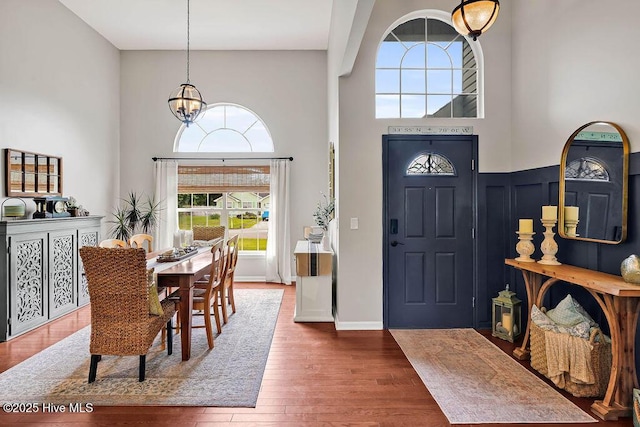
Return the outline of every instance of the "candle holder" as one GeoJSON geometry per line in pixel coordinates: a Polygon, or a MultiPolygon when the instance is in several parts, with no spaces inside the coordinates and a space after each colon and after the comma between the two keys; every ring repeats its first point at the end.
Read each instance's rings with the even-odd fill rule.
{"type": "Polygon", "coordinates": [[[558,250],[558,246],[554,239],[554,235],[553,228],[556,223],[556,219],[544,219],[544,218],[540,220],[545,228],[545,232],[543,233],[545,237],[541,245],[541,250],[544,254],[541,260],[537,261],[538,263],[548,265],[562,265],[557,260],[555,256],[558,250]]]}
{"type": "Polygon", "coordinates": [[[575,237],[579,236],[577,233],[577,226],[580,220],[576,219],[569,219],[565,217],[564,221],[565,227],[565,234],[569,237],[575,237]]]}
{"type": "Polygon", "coordinates": [[[520,256],[514,259],[523,262],[534,262],[536,261],[529,257],[535,252],[535,248],[532,242],[533,235],[536,234],[533,232],[522,232],[518,231],[517,233],[519,241],[516,246],[516,250],[520,256]]]}

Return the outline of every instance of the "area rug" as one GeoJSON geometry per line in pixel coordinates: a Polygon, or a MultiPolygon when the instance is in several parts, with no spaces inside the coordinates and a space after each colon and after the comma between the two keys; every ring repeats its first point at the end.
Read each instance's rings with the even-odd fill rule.
{"type": "MultiPolygon", "coordinates": [[[[138,356],[104,356],[98,365],[97,380],[88,385],[90,325],[10,369],[0,375],[0,402],[37,402],[58,404],[91,403],[95,406],[117,406],[136,405],[255,407],[284,290],[254,289],[239,289],[234,291],[237,312],[230,317],[221,334],[215,336],[214,349],[208,350],[205,329],[193,329],[192,335],[191,359],[182,362],[179,334],[175,336],[173,354],[168,356],[158,337],[147,355],[146,378],[144,382],[138,382],[138,356]]],[[[202,316],[194,316],[194,323],[202,322],[202,316]]]]}
{"type": "Polygon", "coordinates": [[[390,331],[451,424],[528,423],[589,423],[597,421],[502,351],[473,329],[430,329],[426,330],[394,330],[390,331]]]}

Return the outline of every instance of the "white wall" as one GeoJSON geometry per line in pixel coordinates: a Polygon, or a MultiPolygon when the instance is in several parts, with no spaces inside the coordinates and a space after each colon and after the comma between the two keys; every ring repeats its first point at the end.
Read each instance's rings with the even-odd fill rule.
{"type": "MultiPolygon", "coordinates": [[[[0,144],[1,148],[11,148],[62,157],[64,169],[63,184],[64,196],[72,195],[93,215],[106,215],[111,209],[112,201],[116,198],[119,175],[119,91],[120,63],[118,50],[56,0],[1,0],[0,5],[0,81],[0,144]]],[[[4,164],[0,176],[0,186],[5,188],[4,164]]],[[[25,199],[28,203],[30,216],[34,208],[33,201],[25,199]]]]}
{"type": "Polygon", "coordinates": [[[513,110],[512,117],[513,149],[512,170],[521,170],[558,164],[563,147],[572,132],[587,122],[599,120],[617,122],[629,137],[632,152],[640,151],[640,107],[637,71],[640,67],[640,57],[637,53],[637,18],[640,14],[640,3],[636,0],[621,0],[614,2],[567,0],[561,1],[539,0],[513,2],[512,24],[513,28],[513,110]]]}
{"type": "MultiPolygon", "coordinates": [[[[322,191],[326,194],[328,186],[327,145],[328,137],[327,106],[327,63],[325,51],[191,51],[191,81],[201,92],[207,103],[229,102],[245,106],[258,115],[269,128],[275,147],[275,153],[256,153],[257,157],[293,157],[291,179],[291,250],[302,236],[302,227],[313,223],[312,214],[322,191]]],[[[181,124],[171,113],[166,102],[170,92],[186,79],[186,52],[172,51],[123,51],[121,58],[122,65],[121,106],[121,178],[120,193],[125,194],[132,190],[153,194],[153,157],[171,157],[176,134],[181,124]]],[[[248,261],[243,259],[238,265],[237,277],[250,277],[261,268],[264,277],[264,267],[259,260],[248,261]]],[[[233,154],[224,153],[225,158],[233,154]]],[[[249,153],[238,153],[244,157],[249,153]]]]}
{"type": "Polygon", "coordinates": [[[374,83],[375,59],[379,42],[396,20],[415,10],[438,9],[449,13],[454,6],[451,1],[428,0],[377,1],[351,76],[341,78],[340,86],[339,147],[339,243],[337,289],[337,327],[343,329],[373,329],[382,327],[382,161],[381,140],[389,125],[471,125],[479,138],[479,171],[510,171],[511,149],[511,120],[510,89],[511,85],[510,2],[503,2],[498,22],[480,40],[484,54],[485,119],[455,119],[375,120],[374,83]],[[349,230],[349,222],[352,217],[359,217],[359,230],[349,230]]]}

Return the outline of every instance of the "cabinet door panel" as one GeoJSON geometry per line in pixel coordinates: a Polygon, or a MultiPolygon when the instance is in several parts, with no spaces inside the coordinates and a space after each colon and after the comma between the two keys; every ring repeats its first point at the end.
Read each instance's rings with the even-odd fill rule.
{"type": "Polygon", "coordinates": [[[9,335],[15,335],[39,325],[48,319],[47,298],[47,247],[46,234],[40,233],[28,233],[10,237],[10,276],[9,280],[10,286],[10,328],[9,335]]]}
{"type": "MultiPolygon", "coordinates": [[[[89,297],[86,277],[84,271],[81,258],[82,257],[78,256],[78,306],[82,306],[89,303],[89,297]]],[[[97,246],[100,239],[99,230],[98,228],[94,228],[90,229],[79,229],[79,247],[88,246],[97,246]]]]}
{"type": "Polygon", "coordinates": [[[49,289],[49,318],[54,318],[71,311],[77,307],[76,296],[76,268],[77,264],[76,255],[77,251],[76,230],[66,230],[62,231],[49,233],[49,289]]]}

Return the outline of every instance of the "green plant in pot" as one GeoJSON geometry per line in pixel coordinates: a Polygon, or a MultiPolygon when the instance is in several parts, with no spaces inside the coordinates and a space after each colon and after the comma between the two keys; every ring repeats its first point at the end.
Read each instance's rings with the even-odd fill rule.
{"type": "Polygon", "coordinates": [[[110,233],[111,237],[128,242],[130,237],[139,233],[151,234],[156,229],[160,208],[160,202],[156,202],[154,198],[143,194],[139,195],[133,191],[129,193],[128,198],[122,199],[120,204],[112,214],[114,219],[108,222],[113,224],[110,233]]]}

